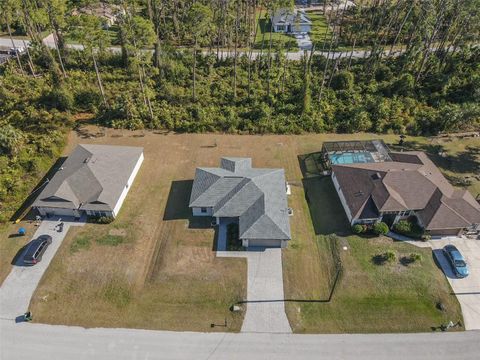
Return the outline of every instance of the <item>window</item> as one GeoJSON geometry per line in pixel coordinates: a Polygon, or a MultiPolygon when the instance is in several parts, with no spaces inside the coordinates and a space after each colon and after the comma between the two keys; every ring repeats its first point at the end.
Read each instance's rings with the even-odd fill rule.
{"type": "Polygon", "coordinates": [[[207,213],[207,208],[203,207],[201,209],[201,213],[207,213]]]}
{"type": "Polygon", "coordinates": [[[277,31],[285,31],[285,26],[283,25],[278,25],[277,27],[277,31]]]}

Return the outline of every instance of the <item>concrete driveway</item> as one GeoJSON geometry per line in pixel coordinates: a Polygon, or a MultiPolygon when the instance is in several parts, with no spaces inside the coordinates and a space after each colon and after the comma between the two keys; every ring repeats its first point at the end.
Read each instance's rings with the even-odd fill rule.
{"type": "Polygon", "coordinates": [[[25,266],[22,261],[23,257],[23,252],[18,258],[16,265],[14,265],[10,273],[4,281],[0,288],[0,318],[10,320],[14,320],[28,310],[29,305],[31,298],[43,275],[61,244],[70,226],[80,226],[84,224],[84,221],[77,221],[61,219],[64,224],[63,231],[59,232],[54,228],[59,222],[59,218],[54,218],[47,220],[43,220],[34,235],[32,239],[34,239],[41,235],[46,234],[52,236],[52,242],[44,253],[40,262],[33,266],[25,266]]]}
{"type": "Polygon", "coordinates": [[[464,319],[465,329],[469,330],[480,329],[480,241],[469,239],[458,238],[448,238],[429,241],[432,247],[434,255],[446,276],[452,288],[460,303],[464,319]],[[468,277],[461,279],[456,278],[450,264],[444,255],[442,249],[446,244],[452,244],[457,247],[465,258],[469,267],[470,273],[468,277]]]}
{"type": "Polygon", "coordinates": [[[249,251],[217,251],[217,257],[243,257],[247,258],[248,275],[247,284],[247,298],[244,304],[246,307],[246,313],[241,330],[242,332],[267,333],[290,333],[292,332],[289,322],[285,313],[282,262],[281,248],[249,248],[249,251]]]}

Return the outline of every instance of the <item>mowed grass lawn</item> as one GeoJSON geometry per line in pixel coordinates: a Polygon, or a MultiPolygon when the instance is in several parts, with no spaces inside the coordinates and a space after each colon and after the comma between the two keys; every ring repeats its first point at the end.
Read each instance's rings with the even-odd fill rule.
{"type": "MultiPolygon", "coordinates": [[[[330,287],[332,275],[328,233],[343,231],[342,211],[331,188],[325,193],[324,183],[315,184],[318,178],[304,182],[297,155],[319,151],[324,140],[335,140],[379,138],[371,134],[339,135],[328,134],[251,136],[212,134],[159,134],[107,129],[105,138],[83,138],[72,132],[66,153],[79,143],[144,146],[145,161],[117,219],[110,225],[88,224],[84,227],[71,229],[35,293],[31,305],[35,321],[47,323],[72,325],[206,331],[239,331],[243,314],[233,315],[228,309],[230,305],[245,298],[247,269],[245,259],[215,258],[213,248],[214,230],[204,223],[192,220],[187,205],[192,180],[197,166],[217,166],[221,156],[251,156],[255,167],[283,167],[293,190],[288,203],[295,210],[291,222],[293,240],[283,255],[285,297],[292,299],[324,299],[330,287]],[[304,189],[317,208],[313,223],[304,189]],[[223,324],[226,318],[228,326],[211,328],[210,323],[223,324]]],[[[371,256],[386,248],[393,248],[400,254],[421,251],[407,245],[378,240],[345,237],[349,250],[342,254],[345,272],[331,304],[287,302],[287,313],[295,332],[406,331],[429,330],[428,326],[438,326],[446,317],[455,321],[460,310],[442,274],[432,262],[430,252],[424,251],[422,263],[407,268],[397,264],[378,267],[370,263],[371,256]],[[447,316],[434,309],[435,299],[441,299],[447,307],[447,316]],[[418,314],[419,320],[411,319],[418,314]]],[[[424,138],[414,138],[418,144],[427,145],[432,141],[424,138]]],[[[387,141],[395,141],[397,136],[382,136],[387,141]]]]}
{"type": "Polygon", "coordinates": [[[436,266],[430,249],[421,249],[405,243],[395,242],[385,237],[364,238],[346,235],[349,226],[330,177],[315,177],[304,181],[308,196],[313,222],[310,226],[312,231],[311,237],[296,248],[289,248],[284,255],[285,265],[290,270],[285,273],[286,297],[294,299],[319,300],[328,299],[335,275],[335,270],[331,254],[332,240],[329,234],[338,234],[339,252],[344,269],[330,302],[288,302],[286,306],[287,314],[294,331],[303,333],[404,332],[431,331],[431,327],[436,327],[451,320],[456,321],[463,319],[458,302],[442,272],[436,266]],[[387,251],[393,251],[396,255],[396,261],[377,266],[372,259],[377,255],[381,255],[387,251]],[[402,265],[399,260],[413,253],[421,254],[422,260],[409,265],[402,265]],[[308,276],[312,271],[307,267],[316,268],[321,270],[323,276],[308,276]],[[445,311],[438,310],[435,305],[440,302],[445,306],[445,311]]]}

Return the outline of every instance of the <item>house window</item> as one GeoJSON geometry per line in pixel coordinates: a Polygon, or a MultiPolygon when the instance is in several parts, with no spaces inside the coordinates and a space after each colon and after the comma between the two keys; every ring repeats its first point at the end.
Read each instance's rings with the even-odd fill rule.
{"type": "Polygon", "coordinates": [[[283,25],[278,25],[277,27],[277,31],[285,31],[285,26],[283,25]]]}
{"type": "Polygon", "coordinates": [[[206,207],[202,207],[201,209],[201,213],[207,213],[207,208],[206,207]]]}

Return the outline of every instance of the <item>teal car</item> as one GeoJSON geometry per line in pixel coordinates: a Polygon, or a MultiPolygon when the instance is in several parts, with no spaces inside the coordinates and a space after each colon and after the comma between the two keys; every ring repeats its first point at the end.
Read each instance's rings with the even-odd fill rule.
{"type": "Polygon", "coordinates": [[[449,261],[455,274],[459,278],[464,278],[469,275],[469,271],[468,266],[464,258],[460,252],[455,246],[451,245],[446,245],[443,249],[444,254],[449,261]]]}

